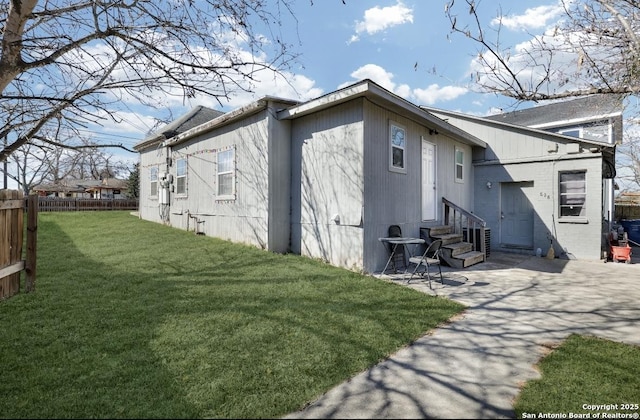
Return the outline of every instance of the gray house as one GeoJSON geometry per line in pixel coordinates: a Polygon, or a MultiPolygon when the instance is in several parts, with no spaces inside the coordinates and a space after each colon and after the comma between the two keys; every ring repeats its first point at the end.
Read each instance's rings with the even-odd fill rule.
{"type": "MultiPolygon", "coordinates": [[[[135,145],[141,156],[140,216],[145,219],[278,252],[291,252],[328,261],[334,265],[370,273],[382,270],[388,258],[388,250],[377,238],[388,236],[389,225],[400,225],[404,236],[428,237],[461,220],[489,230],[491,245],[518,252],[535,252],[537,246],[547,250],[552,239],[558,251],[589,259],[601,258],[601,230],[603,151],[589,141],[483,119],[474,119],[416,106],[367,79],[350,86],[304,103],[269,96],[193,127],[165,129],[135,145]],[[527,205],[534,218],[508,224],[502,217],[512,207],[527,205]],[[543,235],[529,231],[528,223],[545,230],[543,235]],[[525,164],[522,153],[536,156],[525,164]],[[520,167],[527,176],[515,176],[520,167]],[[505,192],[511,199],[501,199],[505,192]]],[[[484,259],[487,253],[476,243],[470,250],[451,239],[449,256],[464,267],[484,259]]]]}
{"type": "MultiPolygon", "coordinates": [[[[610,146],[622,145],[623,133],[623,95],[590,95],[575,99],[543,105],[487,117],[488,119],[516,125],[539,129],[604,144],[610,146]]],[[[603,186],[603,218],[609,221],[614,220],[615,206],[614,202],[617,186],[614,179],[616,174],[615,157],[615,147],[608,147],[603,150],[605,180],[603,186]]]]}
{"type": "Polygon", "coordinates": [[[613,178],[615,174],[615,144],[575,137],[503,122],[499,119],[479,118],[447,111],[431,109],[432,113],[463,129],[468,131],[487,141],[488,146],[484,150],[476,149],[474,155],[475,187],[475,213],[486,221],[491,230],[492,247],[506,251],[530,253],[540,247],[544,254],[552,245],[556,256],[583,259],[597,259],[606,257],[606,238],[613,216],[613,178]]]}

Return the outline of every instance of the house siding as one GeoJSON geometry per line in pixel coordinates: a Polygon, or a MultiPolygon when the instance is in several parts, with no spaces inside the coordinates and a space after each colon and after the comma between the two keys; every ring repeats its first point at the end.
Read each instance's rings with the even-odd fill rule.
{"type": "Polygon", "coordinates": [[[363,244],[362,211],[363,207],[363,129],[361,101],[356,100],[293,120],[291,128],[292,146],[292,191],[291,246],[293,252],[326,261],[334,265],[356,269],[362,268],[363,244]]]}
{"type": "Polygon", "coordinates": [[[282,253],[290,251],[291,221],[291,155],[292,151],[291,142],[291,121],[279,121],[274,118],[269,118],[268,123],[268,159],[266,163],[268,170],[268,195],[269,199],[268,218],[268,249],[273,251],[282,253]]]}
{"type": "Polygon", "coordinates": [[[339,266],[371,272],[382,270],[389,253],[377,238],[388,236],[388,227],[393,224],[400,225],[405,236],[419,237],[421,226],[442,224],[441,198],[444,196],[464,208],[472,210],[473,194],[472,147],[442,135],[429,135],[429,128],[390,110],[360,98],[344,104],[294,120],[292,124],[292,216],[291,223],[292,251],[314,258],[318,258],[339,266]],[[421,155],[422,137],[436,145],[437,162],[436,167],[438,220],[429,222],[421,221],[421,155]],[[391,120],[406,128],[407,144],[405,152],[407,174],[389,171],[389,124],[391,120]],[[463,183],[455,182],[454,158],[456,146],[465,152],[465,179],[463,183]],[[338,224],[334,219],[337,214],[340,219],[338,224]]]}
{"type": "Polygon", "coordinates": [[[562,256],[566,255],[581,259],[596,260],[602,258],[602,219],[603,205],[602,156],[598,153],[592,153],[584,148],[578,148],[575,154],[570,140],[543,138],[524,133],[517,129],[487,125],[446,115],[448,121],[462,129],[473,133],[487,142],[487,149],[475,151],[475,188],[474,203],[475,213],[487,222],[487,227],[491,229],[491,248],[503,251],[534,253],[538,247],[546,254],[553,240],[555,255],[562,256]],[[502,186],[519,182],[532,182],[531,188],[522,189],[533,208],[533,247],[525,249],[516,249],[503,244],[501,197],[502,186]],[[559,173],[567,171],[586,171],[587,194],[586,199],[586,216],[579,222],[559,219],[559,173]],[[492,182],[492,188],[487,188],[487,182],[492,182]]]}
{"type": "Polygon", "coordinates": [[[430,134],[429,128],[388,109],[379,106],[368,101],[363,101],[365,127],[364,166],[365,179],[364,200],[366,204],[364,208],[364,258],[363,265],[366,272],[380,271],[386,263],[388,252],[378,238],[388,236],[389,225],[399,225],[404,236],[420,237],[420,227],[442,224],[442,209],[441,198],[445,197],[466,209],[472,211],[473,184],[472,155],[471,147],[440,134],[430,134]],[[421,210],[422,172],[422,138],[436,146],[436,196],[437,220],[423,223],[421,210]],[[389,124],[391,120],[405,127],[406,131],[406,174],[389,171],[389,124]],[[465,152],[464,171],[466,175],[463,183],[456,182],[454,159],[456,146],[465,152]]]}
{"type": "MultiPolygon", "coordinates": [[[[269,173],[269,161],[268,138],[270,112],[262,111],[243,120],[216,128],[184,142],[172,146],[168,149],[172,164],[169,171],[176,180],[176,161],[182,158],[187,160],[187,178],[186,194],[171,193],[168,224],[176,228],[194,230],[212,236],[265,248],[269,245],[268,209],[270,204],[269,191],[269,181],[283,178],[279,184],[285,191],[273,197],[272,201],[282,200],[283,195],[287,197],[285,206],[289,207],[287,190],[288,170],[269,173]],[[230,148],[235,149],[235,199],[224,199],[217,196],[217,153],[230,148]]],[[[142,218],[163,222],[159,214],[159,201],[148,196],[148,175],[145,179],[141,184],[143,200],[140,205],[142,218]]],[[[158,148],[156,153],[142,153],[143,172],[148,174],[149,167],[158,164],[162,173],[165,169],[166,150],[158,148]]],[[[273,239],[274,248],[283,249],[282,240],[273,239]]],[[[278,138],[274,135],[273,144],[278,144],[278,138]]],[[[282,223],[282,216],[275,223],[282,223]]]]}
{"type": "Polygon", "coordinates": [[[602,226],[600,198],[602,194],[601,163],[598,158],[565,160],[516,164],[476,166],[476,214],[483,218],[491,230],[491,238],[492,250],[515,251],[502,245],[501,204],[502,185],[521,182],[532,182],[531,187],[523,189],[534,210],[533,231],[533,248],[520,250],[530,254],[538,248],[546,255],[553,237],[554,253],[559,256],[566,252],[579,259],[601,259],[601,243],[600,239],[602,226]],[[586,170],[587,195],[585,223],[566,222],[559,218],[558,174],[563,171],[586,170]],[[487,181],[492,183],[491,190],[486,187],[487,181]]]}

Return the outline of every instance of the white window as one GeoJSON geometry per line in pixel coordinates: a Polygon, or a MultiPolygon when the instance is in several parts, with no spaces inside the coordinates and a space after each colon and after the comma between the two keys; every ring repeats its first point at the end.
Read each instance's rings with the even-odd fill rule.
{"type": "Polygon", "coordinates": [[[573,129],[569,129],[559,130],[558,133],[563,135],[568,136],[579,138],[583,137],[581,128],[571,128],[573,129]]]}
{"type": "Polygon", "coordinates": [[[406,132],[405,128],[391,121],[390,126],[390,139],[389,143],[390,147],[390,155],[389,170],[396,172],[406,173],[406,132]]]}
{"type": "Polygon", "coordinates": [[[575,172],[565,172],[559,174],[559,178],[560,188],[559,187],[560,215],[561,218],[571,218],[578,217],[582,218],[586,217],[586,171],[577,171],[575,172]]]}
{"type": "Polygon", "coordinates": [[[455,151],[455,182],[464,182],[464,151],[456,146],[455,151]]]}
{"type": "Polygon", "coordinates": [[[181,158],[176,161],[176,194],[180,194],[185,195],[187,192],[187,159],[181,158]]]}
{"type": "Polygon", "coordinates": [[[151,167],[150,170],[150,196],[157,196],[158,194],[158,167],[151,167]]]}
{"type": "Polygon", "coordinates": [[[217,153],[217,199],[235,199],[235,149],[228,149],[217,153]]]}

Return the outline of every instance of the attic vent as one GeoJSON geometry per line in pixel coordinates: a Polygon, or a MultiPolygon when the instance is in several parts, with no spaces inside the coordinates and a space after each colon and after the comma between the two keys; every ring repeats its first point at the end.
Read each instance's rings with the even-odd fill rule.
{"type": "Polygon", "coordinates": [[[580,153],[580,145],[577,143],[571,143],[566,145],[566,152],[567,154],[571,154],[580,153]]]}

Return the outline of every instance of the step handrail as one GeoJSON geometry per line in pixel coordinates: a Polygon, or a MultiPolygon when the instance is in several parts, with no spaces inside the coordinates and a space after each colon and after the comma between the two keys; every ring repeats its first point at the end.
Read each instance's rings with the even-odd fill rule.
{"type": "Polygon", "coordinates": [[[480,251],[486,260],[487,252],[485,243],[486,235],[486,222],[481,218],[457,205],[444,197],[441,198],[444,206],[444,223],[449,226],[449,215],[450,209],[454,210],[453,219],[454,217],[453,224],[454,230],[456,230],[456,212],[460,214],[460,232],[454,232],[457,233],[461,233],[462,229],[462,216],[467,217],[467,240],[473,244],[474,250],[476,249],[476,242],[470,240],[472,233],[471,229],[475,230],[476,226],[479,226],[480,234],[480,251]]]}
{"type": "Polygon", "coordinates": [[[464,215],[468,218],[473,220],[476,223],[480,224],[481,227],[486,227],[486,223],[483,219],[459,206],[443,197],[442,196],[442,201],[445,206],[445,222],[448,215],[448,211],[447,207],[450,207],[464,215]]]}

